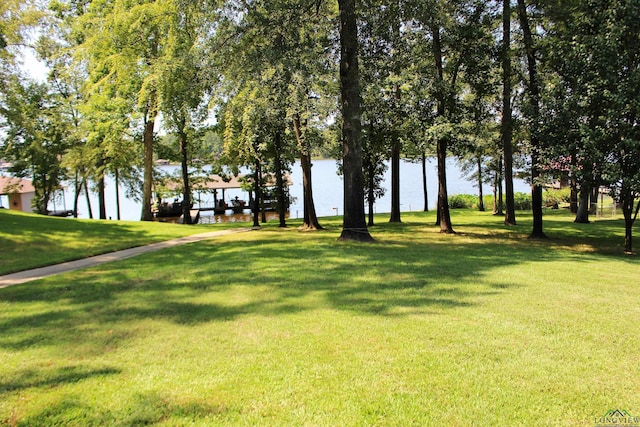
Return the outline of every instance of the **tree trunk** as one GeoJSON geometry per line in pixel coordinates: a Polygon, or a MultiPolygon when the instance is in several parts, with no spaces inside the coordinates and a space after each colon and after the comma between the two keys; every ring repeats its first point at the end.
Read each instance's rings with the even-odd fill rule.
{"type": "Polygon", "coordinates": [[[152,200],[153,170],[154,129],[156,112],[154,107],[148,111],[145,117],[145,123],[143,137],[143,149],[144,153],[143,168],[143,187],[142,204],[141,221],[153,221],[153,216],[151,208],[152,200]]]}
{"type": "Polygon", "coordinates": [[[88,185],[88,181],[85,177],[84,183],[85,197],[87,205],[89,219],[93,219],[92,206],[91,207],[90,194],[88,185]]]}
{"type": "Polygon", "coordinates": [[[495,172],[494,185],[494,204],[493,215],[500,216],[504,215],[503,209],[504,205],[503,202],[502,179],[502,159],[500,156],[498,163],[498,168],[499,170],[495,172]]]}
{"type": "Polygon", "coordinates": [[[516,225],[513,179],[513,155],[512,138],[513,130],[511,100],[511,79],[512,75],[510,50],[511,39],[510,35],[511,27],[511,0],[503,0],[503,50],[502,54],[503,102],[503,107],[501,125],[501,134],[504,156],[504,166],[505,188],[506,206],[505,225],[516,225]]]}
{"type": "Polygon", "coordinates": [[[191,216],[190,212],[191,208],[191,196],[189,176],[188,165],[188,138],[184,130],[185,124],[184,120],[181,124],[181,128],[178,132],[180,150],[182,179],[183,189],[182,208],[183,224],[192,224],[191,216]]]}
{"type": "Polygon", "coordinates": [[[261,163],[259,159],[255,159],[255,165],[254,188],[255,198],[253,206],[253,227],[260,227],[259,217],[262,200],[261,183],[261,163]]]}
{"type": "Polygon", "coordinates": [[[274,156],[276,179],[278,212],[279,216],[279,227],[283,228],[286,227],[286,197],[285,186],[283,177],[284,173],[281,155],[282,151],[282,132],[278,129],[275,133],[275,158],[274,156]]]}
{"type": "Polygon", "coordinates": [[[106,210],[105,184],[104,173],[99,178],[97,184],[98,195],[99,209],[99,219],[103,220],[107,219],[106,210]]]}
{"type": "Polygon", "coordinates": [[[364,211],[364,195],[362,162],[361,117],[358,59],[358,34],[356,16],[356,0],[339,0],[340,22],[340,42],[341,46],[340,69],[341,93],[343,124],[342,128],[344,191],[344,206],[343,229],[339,240],[373,241],[366,225],[364,211]]]}
{"type": "Polygon", "coordinates": [[[481,156],[478,155],[476,159],[477,160],[478,180],[478,197],[479,199],[478,204],[478,208],[480,212],[484,212],[485,210],[484,202],[483,197],[483,185],[482,164],[482,160],[481,156]]]}
{"type": "Polygon", "coordinates": [[[577,214],[578,208],[578,192],[576,187],[573,181],[572,182],[570,186],[570,212],[573,214],[577,214]]]}
{"type": "Polygon", "coordinates": [[[115,181],[116,211],[117,220],[121,220],[120,198],[119,183],[119,175],[118,170],[116,167],[114,174],[115,181]]]}
{"type": "Polygon", "coordinates": [[[624,252],[627,254],[634,254],[633,249],[633,239],[632,237],[633,225],[637,217],[640,210],[640,201],[639,201],[634,214],[635,197],[631,191],[627,190],[623,190],[621,196],[621,201],[625,223],[625,248],[624,252]]]}
{"type": "Polygon", "coordinates": [[[440,231],[442,233],[455,233],[452,227],[448,202],[448,196],[446,178],[446,158],[447,144],[445,139],[441,138],[437,142],[438,172],[438,207],[440,231]]]}
{"type": "Polygon", "coordinates": [[[35,212],[42,215],[48,215],[48,205],[49,197],[47,189],[47,174],[42,174],[39,178],[38,173],[34,172],[32,181],[35,189],[35,196],[32,202],[32,206],[35,208],[35,212]]]}
{"type": "Polygon", "coordinates": [[[368,178],[369,176],[368,195],[367,199],[368,201],[368,227],[374,226],[374,216],[375,194],[374,188],[375,182],[374,184],[375,179],[374,175],[375,173],[373,169],[375,169],[373,165],[369,163],[369,169],[368,178]]]}
{"type": "MultiPolygon", "coordinates": [[[[526,52],[529,77],[529,93],[532,110],[532,118],[531,122],[535,127],[539,121],[540,111],[540,91],[537,73],[537,67],[532,35],[526,11],[526,7],[525,0],[518,0],[518,14],[520,23],[523,33],[523,38],[526,52]]],[[[539,162],[539,151],[541,147],[537,129],[530,129],[531,137],[531,178],[533,228],[529,238],[546,238],[543,228],[543,217],[542,202],[543,204],[542,186],[540,181],[541,173],[539,162]]]]}
{"type": "Polygon", "coordinates": [[[74,218],[78,218],[78,213],[79,201],[80,195],[82,191],[83,181],[80,179],[78,171],[76,169],[74,180],[74,206],[73,210],[74,212],[74,218]]]}
{"type": "Polygon", "coordinates": [[[590,215],[596,215],[597,213],[597,203],[599,191],[599,184],[596,183],[596,184],[592,186],[591,190],[589,211],[590,215]]]}
{"type": "Polygon", "coordinates": [[[426,155],[424,152],[421,154],[422,176],[423,191],[424,203],[424,212],[429,212],[428,201],[427,177],[426,164],[426,155]]]}
{"type": "Polygon", "coordinates": [[[401,222],[400,201],[400,142],[396,131],[393,131],[393,139],[391,151],[391,209],[390,222],[395,223],[401,222]]]}
{"type": "Polygon", "coordinates": [[[300,159],[303,181],[303,223],[302,228],[306,230],[319,230],[323,229],[318,220],[315,208],[312,189],[312,166],[311,157],[308,149],[304,143],[302,135],[302,127],[299,116],[297,115],[293,119],[294,130],[300,151],[300,159]]]}
{"type": "MultiPolygon", "coordinates": [[[[400,182],[400,165],[401,145],[399,132],[398,128],[400,119],[397,110],[393,112],[391,140],[391,204],[390,223],[401,223],[400,182]]],[[[399,76],[402,71],[402,64],[398,55],[399,49],[395,46],[399,41],[401,36],[400,31],[401,22],[400,15],[400,6],[399,1],[394,1],[391,5],[394,15],[392,23],[392,41],[394,54],[392,58],[395,76],[399,76]]],[[[394,83],[392,88],[395,105],[399,105],[401,97],[400,87],[398,83],[394,83]]]]}
{"type": "Polygon", "coordinates": [[[590,194],[591,194],[590,187],[586,182],[583,182],[580,189],[579,198],[579,202],[577,211],[574,223],[590,223],[589,216],[590,194]]]}
{"type": "Polygon", "coordinates": [[[629,220],[625,217],[625,250],[624,252],[628,254],[633,254],[632,233],[633,225],[633,221],[629,220]]]}
{"type": "MultiPolygon", "coordinates": [[[[437,144],[438,191],[437,218],[441,233],[454,233],[451,222],[448,201],[448,196],[446,178],[446,170],[447,142],[443,137],[438,137],[437,144]]],[[[440,28],[434,25],[432,28],[433,42],[433,51],[436,68],[437,81],[443,86],[443,75],[444,71],[443,66],[442,51],[440,35],[440,28]]],[[[444,117],[446,112],[445,103],[445,96],[441,89],[437,96],[437,113],[439,117],[444,117]]]]}

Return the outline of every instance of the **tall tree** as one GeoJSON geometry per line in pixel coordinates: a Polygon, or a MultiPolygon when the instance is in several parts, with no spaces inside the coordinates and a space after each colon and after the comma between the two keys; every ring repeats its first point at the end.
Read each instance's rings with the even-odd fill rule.
{"type": "Polygon", "coordinates": [[[36,193],[32,202],[34,211],[41,214],[47,214],[49,202],[52,198],[54,192],[58,190],[61,182],[66,177],[66,170],[63,166],[61,160],[68,148],[69,142],[66,138],[68,131],[67,124],[62,115],[59,106],[46,85],[29,81],[23,82],[14,75],[8,85],[8,90],[0,107],[0,115],[4,120],[0,125],[5,136],[0,143],[0,152],[12,162],[11,171],[18,176],[31,178],[36,193]]]}
{"type": "MultiPolygon", "coordinates": [[[[437,215],[441,233],[454,233],[449,210],[447,181],[446,170],[446,161],[448,146],[448,135],[441,134],[437,136],[436,148],[437,158],[438,182],[437,215]]],[[[431,28],[433,42],[432,46],[436,72],[436,85],[437,89],[436,96],[438,100],[437,109],[437,113],[438,117],[441,121],[445,120],[447,96],[445,90],[443,58],[440,26],[434,23],[431,28]]]]}
{"type": "Polygon", "coordinates": [[[172,0],[132,0],[120,1],[109,0],[102,2],[91,2],[85,12],[75,21],[74,34],[80,41],[78,48],[79,57],[87,64],[89,76],[88,93],[93,94],[111,90],[119,97],[133,100],[136,107],[131,113],[138,121],[142,129],[143,164],[142,207],[141,220],[153,220],[151,208],[153,173],[153,162],[156,120],[159,113],[159,59],[164,53],[163,49],[170,45],[167,41],[168,22],[165,15],[166,11],[171,9],[172,0]],[[109,85],[115,89],[108,89],[109,85]]]}
{"type": "Polygon", "coordinates": [[[361,117],[359,72],[358,63],[358,31],[356,15],[356,0],[339,0],[340,22],[340,44],[341,48],[340,67],[342,126],[343,163],[344,181],[344,205],[343,228],[339,240],[354,240],[366,242],[373,241],[365,222],[364,203],[364,192],[362,166],[361,117]]]}
{"type": "Polygon", "coordinates": [[[215,31],[215,15],[205,13],[200,2],[176,1],[171,9],[165,11],[166,20],[169,24],[167,38],[169,42],[163,54],[158,60],[159,75],[158,80],[160,109],[163,113],[166,127],[177,136],[179,145],[182,181],[182,213],[183,223],[192,224],[191,211],[192,200],[190,177],[191,158],[190,147],[198,128],[202,126],[207,115],[205,95],[211,82],[207,75],[214,74],[205,66],[204,55],[202,49],[203,34],[209,36],[211,31],[215,31]],[[208,20],[214,20],[209,24],[208,20]]]}
{"type": "Polygon", "coordinates": [[[511,98],[512,94],[511,35],[511,0],[503,0],[502,23],[502,77],[503,83],[501,129],[501,136],[504,158],[504,169],[505,189],[506,209],[504,223],[507,225],[516,225],[513,177],[513,124],[511,98]]]}
{"type": "MultiPolygon", "coordinates": [[[[288,0],[277,0],[266,4],[258,2],[239,5],[241,13],[235,13],[236,18],[225,21],[226,28],[219,38],[225,39],[228,33],[232,41],[228,44],[224,60],[225,98],[234,97],[244,92],[243,87],[261,86],[260,90],[252,92],[258,97],[251,101],[264,103],[263,110],[268,113],[256,125],[270,128],[262,142],[270,146],[263,154],[269,154],[276,176],[289,168],[291,150],[296,149],[299,153],[303,175],[304,211],[304,229],[320,229],[312,198],[311,173],[313,143],[318,140],[314,127],[319,108],[324,102],[323,83],[327,82],[327,48],[329,39],[326,16],[331,14],[324,2],[309,0],[303,2],[288,0]],[[274,145],[278,145],[282,149],[274,151],[274,145]]],[[[228,114],[241,111],[233,109],[225,111],[228,114]]],[[[282,206],[288,205],[287,200],[282,200],[282,206]]],[[[285,198],[285,191],[280,191],[281,196],[285,198]]],[[[246,127],[251,124],[241,121],[246,127]]],[[[244,141],[251,146],[252,142],[244,141]]]]}
{"type": "Polygon", "coordinates": [[[536,48],[527,11],[527,5],[525,0],[518,0],[518,16],[523,36],[523,41],[526,54],[528,74],[527,88],[529,105],[528,109],[531,158],[531,176],[533,227],[530,238],[546,238],[543,228],[543,213],[542,209],[543,199],[543,192],[542,171],[540,161],[540,152],[542,148],[538,126],[540,119],[540,83],[538,75],[538,69],[536,53],[536,48]]]}
{"type": "Polygon", "coordinates": [[[547,163],[561,171],[567,164],[580,192],[580,202],[575,222],[588,222],[593,187],[605,183],[611,190],[613,195],[622,206],[625,219],[625,250],[632,253],[632,227],[638,211],[638,206],[633,207],[640,188],[638,173],[640,169],[640,136],[637,125],[640,117],[637,90],[640,79],[640,43],[639,39],[640,6],[636,1],[598,1],[545,3],[545,15],[550,19],[545,29],[547,42],[545,53],[549,76],[546,86],[550,89],[543,93],[542,113],[545,120],[545,137],[556,141],[557,153],[547,163]],[[562,145],[569,145],[568,154],[562,145]]]}

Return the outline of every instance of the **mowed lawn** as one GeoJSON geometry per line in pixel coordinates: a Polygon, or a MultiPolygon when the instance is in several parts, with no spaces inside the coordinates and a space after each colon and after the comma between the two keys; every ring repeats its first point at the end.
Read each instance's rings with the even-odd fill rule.
{"type": "Polygon", "coordinates": [[[44,266],[161,241],[214,230],[223,224],[207,225],[198,225],[190,227],[174,224],[162,224],[150,222],[80,220],[32,215],[0,208],[0,275],[22,270],[44,266]]]}
{"type": "Polygon", "coordinates": [[[621,220],[601,220],[587,225],[573,224],[569,215],[559,212],[544,218],[550,241],[528,241],[531,217],[519,211],[518,226],[508,228],[488,212],[453,211],[454,235],[438,234],[433,213],[404,213],[402,224],[389,224],[383,215],[371,231],[377,242],[373,244],[338,242],[340,219],[325,219],[326,231],[307,233],[268,225],[263,229],[174,248],[0,290],[0,425],[191,425],[432,426],[451,425],[594,426],[602,415],[615,408],[640,416],[640,261],[622,254],[623,225],[621,220]]]}

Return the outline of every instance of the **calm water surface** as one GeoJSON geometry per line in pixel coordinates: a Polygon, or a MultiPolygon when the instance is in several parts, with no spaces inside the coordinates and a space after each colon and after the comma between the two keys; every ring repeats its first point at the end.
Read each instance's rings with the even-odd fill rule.
{"type": "MultiPolygon", "coordinates": [[[[314,199],[317,215],[324,216],[341,215],[343,207],[343,178],[337,174],[337,165],[335,160],[315,160],[313,164],[312,172],[314,199]]],[[[424,203],[422,192],[422,173],[420,164],[403,161],[401,165],[400,177],[401,185],[400,194],[402,211],[422,210],[424,203]]],[[[447,165],[447,178],[449,195],[460,194],[477,194],[477,189],[474,184],[463,177],[456,162],[451,159],[447,165]]],[[[303,200],[302,175],[300,165],[297,161],[293,166],[291,175],[292,181],[290,192],[294,200],[290,208],[290,218],[300,218],[303,214],[303,200]]],[[[121,189],[120,196],[121,219],[126,220],[140,220],[141,203],[125,197],[125,190],[121,189]]],[[[435,159],[430,159],[427,165],[427,184],[430,210],[435,207],[437,195],[437,174],[435,159]]],[[[107,177],[106,188],[107,217],[117,219],[115,185],[113,179],[107,177]]],[[[382,186],[387,189],[385,196],[377,200],[375,206],[376,212],[390,212],[390,170],[388,169],[382,186]]],[[[73,188],[69,187],[65,193],[65,197],[58,200],[53,208],[60,210],[73,208],[73,188]]],[[[241,199],[248,199],[248,194],[239,190],[226,190],[225,198],[229,201],[237,196],[241,199]]],[[[529,184],[521,180],[514,180],[515,192],[530,192],[529,184]]],[[[79,204],[79,218],[89,218],[84,195],[82,195],[79,204]]],[[[97,217],[98,207],[97,195],[91,194],[91,201],[94,217],[97,217]]],[[[180,166],[160,166],[161,171],[172,172],[180,166]]],[[[200,195],[203,202],[213,197],[204,193],[200,195]]],[[[492,191],[486,184],[483,189],[486,194],[492,191]]]]}

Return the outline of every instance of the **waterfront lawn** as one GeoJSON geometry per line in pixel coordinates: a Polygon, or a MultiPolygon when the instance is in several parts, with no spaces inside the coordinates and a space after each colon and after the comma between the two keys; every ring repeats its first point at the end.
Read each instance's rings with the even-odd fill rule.
{"type": "Polygon", "coordinates": [[[433,225],[434,214],[403,214],[403,224],[389,224],[383,215],[372,230],[377,244],[338,242],[340,219],[322,220],[328,230],[309,234],[270,225],[259,231],[213,239],[0,290],[0,424],[13,425],[329,425],[523,425],[596,425],[596,419],[614,408],[640,415],[640,371],[637,364],[640,341],[639,259],[618,254],[615,249],[621,236],[621,221],[599,221],[587,226],[572,224],[570,216],[548,216],[546,227],[554,239],[542,242],[527,240],[531,218],[521,213],[517,227],[505,227],[492,215],[458,210],[453,214],[457,235],[441,235],[433,225]]]}
{"type": "Polygon", "coordinates": [[[208,226],[201,225],[188,227],[174,224],[150,222],[82,220],[67,218],[50,217],[0,209],[0,275],[53,264],[170,239],[214,230],[219,224],[208,226]]]}

